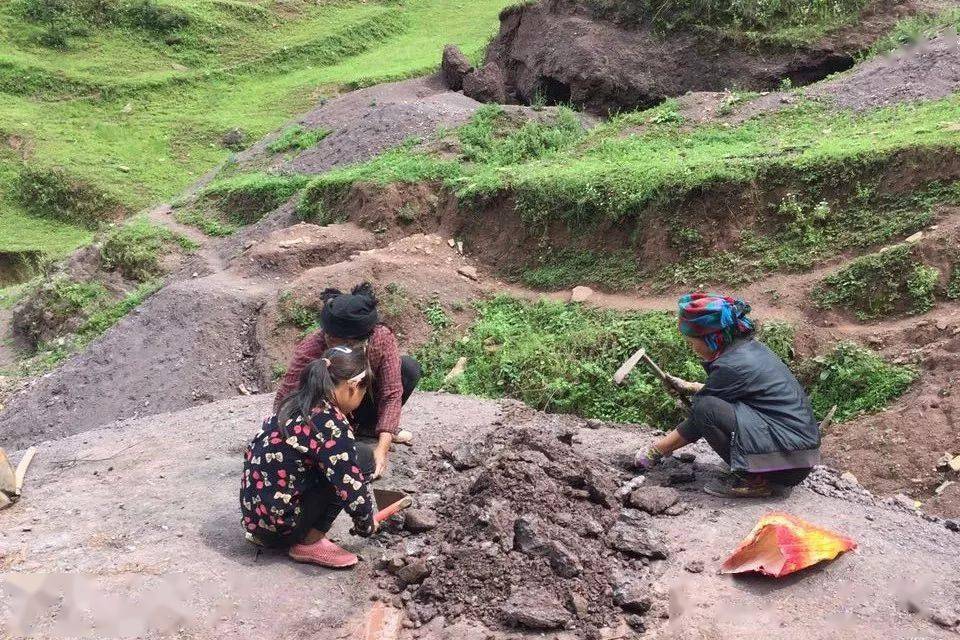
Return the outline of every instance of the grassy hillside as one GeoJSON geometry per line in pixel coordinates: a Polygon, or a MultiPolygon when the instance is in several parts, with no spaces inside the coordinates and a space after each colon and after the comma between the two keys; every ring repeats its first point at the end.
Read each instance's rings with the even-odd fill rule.
{"type": "Polygon", "coordinates": [[[82,225],[50,222],[51,210],[36,207],[37,198],[24,197],[21,177],[26,167],[39,172],[60,167],[74,183],[83,185],[82,195],[118,203],[125,214],[172,196],[232,153],[220,143],[224,133],[239,127],[250,143],[342,85],[360,85],[417,74],[437,66],[443,44],[454,41],[469,52],[479,52],[497,27],[497,13],[509,0],[407,0],[306,2],[299,0],[167,0],[86,2],[82,0],[3,0],[0,4],[0,250],[34,248],[60,255],[90,237],[82,225]]]}

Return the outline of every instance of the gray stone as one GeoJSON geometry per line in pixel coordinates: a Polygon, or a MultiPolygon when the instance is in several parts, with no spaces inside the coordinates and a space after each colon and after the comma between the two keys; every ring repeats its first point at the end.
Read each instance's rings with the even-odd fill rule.
{"type": "Polygon", "coordinates": [[[589,606],[587,600],[581,595],[572,591],[568,592],[568,608],[579,618],[584,619],[589,616],[589,606]]]}
{"type": "Polygon", "coordinates": [[[546,527],[542,520],[533,515],[525,514],[514,521],[514,537],[513,546],[515,549],[524,553],[540,553],[549,544],[549,539],[546,533],[546,527]]]}
{"type": "Polygon", "coordinates": [[[680,496],[678,491],[669,487],[653,486],[636,488],[629,496],[628,503],[634,507],[652,515],[658,515],[663,513],[669,508],[679,501],[680,496]]]}
{"type": "Polygon", "coordinates": [[[479,443],[465,442],[452,449],[444,448],[443,453],[449,460],[455,469],[459,471],[467,470],[479,466],[482,460],[483,452],[479,443]]]}
{"type": "Polygon", "coordinates": [[[244,143],[246,139],[246,135],[240,128],[233,128],[224,135],[221,140],[221,145],[225,148],[235,151],[239,151],[244,147],[244,143]]]}
{"type": "Polygon", "coordinates": [[[705,566],[703,560],[693,560],[688,562],[684,566],[685,570],[691,573],[703,573],[705,566]]]}
{"type": "Polygon", "coordinates": [[[533,630],[552,630],[564,628],[571,619],[569,612],[550,594],[546,592],[533,592],[524,590],[513,594],[501,608],[501,614],[507,623],[533,630]]]}
{"type": "Polygon", "coordinates": [[[406,511],[404,527],[409,531],[413,533],[421,533],[429,531],[435,528],[438,524],[436,515],[432,511],[420,509],[410,509],[406,511]]]}
{"type": "Polygon", "coordinates": [[[404,567],[396,572],[397,579],[405,585],[415,584],[419,584],[430,575],[431,571],[429,567],[425,561],[414,561],[404,567]]]}
{"type": "Polygon", "coordinates": [[[668,557],[669,553],[666,546],[664,535],[660,532],[645,526],[630,522],[620,521],[612,528],[608,539],[609,546],[628,555],[636,557],[654,559],[664,559],[668,557]]]}
{"type": "Polygon", "coordinates": [[[693,482],[695,479],[695,473],[692,468],[684,467],[685,468],[678,469],[671,472],[668,477],[668,484],[673,485],[685,484],[693,482]]]}
{"type": "Polygon", "coordinates": [[[460,91],[463,87],[463,80],[464,76],[473,71],[473,66],[465,55],[460,50],[456,45],[446,45],[443,50],[440,71],[443,82],[451,91],[460,91]]]}
{"type": "Polygon", "coordinates": [[[554,572],[558,575],[565,578],[571,578],[579,575],[582,571],[582,566],[578,557],[558,541],[553,540],[547,545],[544,551],[554,572]]]}
{"type": "Polygon", "coordinates": [[[479,275],[477,270],[474,266],[466,265],[458,268],[457,273],[471,280],[475,281],[479,280],[479,275]]]}

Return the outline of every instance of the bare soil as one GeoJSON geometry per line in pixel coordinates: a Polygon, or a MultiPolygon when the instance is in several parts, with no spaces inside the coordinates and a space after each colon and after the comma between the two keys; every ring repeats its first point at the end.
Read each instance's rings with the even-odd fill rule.
{"type": "Polygon", "coordinates": [[[440,514],[440,527],[417,535],[396,526],[370,541],[347,535],[348,518],[338,519],[333,537],[364,558],[355,570],[337,572],[296,564],[274,551],[259,552],[243,540],[236,497],[244,446],[272,402],[271,394],[230,399],[173,413],[119,421],[98,429],[41,443],[20,503],[0,514],[0,632],[6,637],[116,636],[205,638],[276,637],[441,639],[542,637],[566,640],[577,638],[955,638],[946,627],[957,605],[958,537],[943,524],[879,500],[824,469],[786,498],[731,503],[704,495],[699,487],[721,473],[718,458],[698,445],[693,463],[674,460],[646,477],[641,487],[667,486],[680,470],[693,480],[676,486],[676,515],[644,515],[624,507],[617,493],[633,476],[624,463],[656,434],[610,423],[589,428],[578,418],[544,415],[512,402],[499,403],[443,394],[416,394],[404,414],[404,425],[418,433],[415,447],[394,452],[385,486],[411,492],[420,510],[440,514]],[[717,568],[763,513],[784,510],[855,539],[859,550],[785,579],[719,576],[717,568]],[[582,572],[566,578],[537,548],[504,543],[521,516],[541,521],[543,544],[562,543],[582,572]],[[519,594],[535,601],[534,614],[557,599],[567,627],[546,632],[511,626],[517,618],[508,604],[519,594]],[[363,636],[364,625],[383,604],[409,618],[396,636],[363,636]],[[611,546],[616,535],[659,538],[663,552],[645,560],[611,546]],[[419,586],[402,587],[387,567],[423,563],[429,575],[419,586]],[[633,602],[645,614],[627,614],[617,602],[633,602]],[[635,595],[616,595],[624,581],[638,587],[635,595]],[[614,526],[597,529],[587,519],[614,526]]]}

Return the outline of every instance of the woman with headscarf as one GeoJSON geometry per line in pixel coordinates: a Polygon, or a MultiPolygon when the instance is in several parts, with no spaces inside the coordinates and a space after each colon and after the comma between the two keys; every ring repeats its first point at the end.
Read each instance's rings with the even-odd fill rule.
{"type": "Polygon", "coordinates": [[[748,317],[751,307],[741,300],[704,293],[692,293],[679,298],[679,330],[695,353],[702,359],[707,375],[706,383],[696,383],[669,376],[667,383],[680,393],[692,397],[689,417],[646,451],[638,453],[635,463],[642,468],[653,467],[677,449],[704,438],[732,470],[731,478],[725,482],[707,484],[704,491],[722,497],[766,497],[774,494],[776,486],[794,486],[802,481],[819,461],[820,433],[808,397],[800,384],[781,359],[763,344],[754,339],[754,324],[748,317]]]}
{"type": "Polygon", "coordinates": [[[410,356],[400,356],[396,338],[390,328],[381,323],[377,309],[378,303],[371,284],[365,282],[354,287],[348,295],[336,289],[327,289],[320,295],[324,303],[320,316],[321,329],[299,343],[277,390],[274,406],[276,411],[286,397],[297,389],[302,370],[331,347],[342,346],[365,349],[373,377],[373,387],[351,417],[359,436],[377,438],[377,443],[373,451],[375,464],[374,479],[382,476],[386,469],[388,452],[392,443],[409,443],[413,434],[399,428],[401,409],[416,387],[422,372],[419,364],[410,356]]]}

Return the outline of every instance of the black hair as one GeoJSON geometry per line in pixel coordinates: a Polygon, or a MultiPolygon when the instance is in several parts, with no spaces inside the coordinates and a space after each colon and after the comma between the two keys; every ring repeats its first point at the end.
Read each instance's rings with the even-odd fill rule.
{"type": "Polygon", "coordinates": [[[356,341],[366,339],[381,320],[377,308],[378,302],[372,286],[368,281],[354,286],[350,294],[343,294],[340,290],[329,288],[324,290],[320,296],[324,303],[320,313],[320,323],[326,335],[344,340],[356,341]]]}
{"type": "MultiPolygon", "coordinates": [[[[368,299],[373,307],[378,306],[379,301],[376,295],[372,284],[365,281],[354,286],[350,291],[350,295],[363,297],[368,299]]],[[[345,294],[340,289],[334,288],[325,288],[320,295],[320,300],[325,303],[332,299],[345,294]]]]}
{"type": "Polygon", "coordinates": [[[311,414],[313,409],[323,401],[334,403],[334,391],[339,384],[362,375],[359,385],[369,388],[372,381],[372,373],[369,368],[365,349],[338,346],[326,350],[322,356],[310,362],[301,372],[298,389],[281,402],[277,415],[278,425],[286,437],[290,437],[286,426],[290,419],[298,415],[308,418],[311,414]]]}

